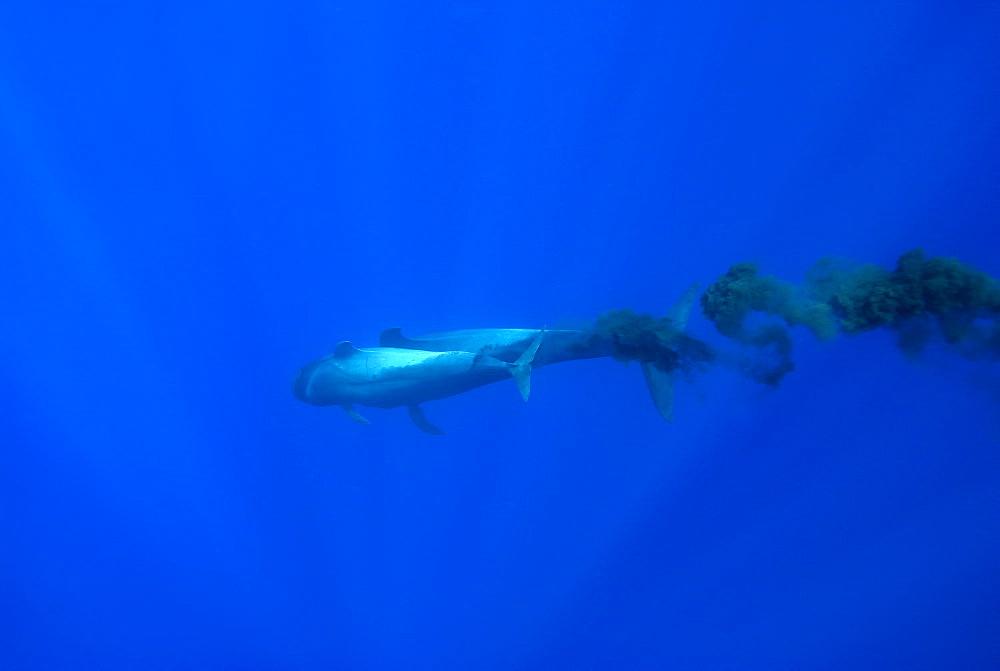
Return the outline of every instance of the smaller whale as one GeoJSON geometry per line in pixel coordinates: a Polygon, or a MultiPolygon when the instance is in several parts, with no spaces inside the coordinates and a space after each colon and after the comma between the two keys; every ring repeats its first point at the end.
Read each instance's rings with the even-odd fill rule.
{"type": "Polygon", "coordinates": [[[415,425],[425,432],[440,435],[445,433],[426,419],[420,406],[423,402],[440,399],[466,392],[481,386],[513,377],[524,400],[529,398],[532,362],[545,333],[545,329],[535,332],[534,338],[514,361],[507,362],[485,354],[463,351],[447,351],[435,352],[392,347],[356,348],[348,341],[339,343],[332,354],[307,364],[300,369],[292,385],[293,393],[298,400],[317,406],[340,405],[353,420],[366,424],[370,423],[355,410],[354,404],[383,408],[406,406],[415,425]]]}

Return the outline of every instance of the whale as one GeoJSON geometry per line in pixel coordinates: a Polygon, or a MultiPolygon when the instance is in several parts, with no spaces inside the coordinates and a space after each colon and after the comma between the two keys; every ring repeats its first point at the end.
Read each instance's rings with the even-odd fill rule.
{"type": "Polygon", "coordinates": [[[512,361],[505,361],[483,353],[464,351],[433,351],[391,347],[357,348],[349,341],[340,342],[331,354],[306,364],[297,372],[292,387],[293,395],[299,400],[315,406],[341,406],[350,418],[364,424],[370,423],[353,406],[358,405],[381,408],[406,407],[414,424],[421,430],[431,434],[441,435],[445,432],[427,420],[419,404],[460,394],[482,386],[513,377],[523,399],[527,401],[530,394],[530,374],[533,361],[546,330],[534,330],[535,335],[512,361]]]}
{"type": "MultiPolygon", "coordinates": [[[[404,335],[400,327],[387,328],[380,334],[379,346],[437,352],[452,351],[462,351],[483,354],[512,363],[540,333],[539,329],[500,328],[461,329],[410,337],[404,335]]],[[[532,364],[535,368],[565,361],[612,356],[614,348],[613,340],[582,330],[566,330],[546,329],[544,341],[539,347],[532,364]]]]}
{"type": "MultiPolygon", "coordinates": [[[[463,329],[433,333],[417,337],[404,336],[401,327],[392,327],[381,332],[379,346],[430,352],[463,351],[491,356],[502,361],[513,362],[541,332],[536,329],[502,328],[463,329]]],[[[551,329],[545,331],[545,340],[539,347],[532,364],[534,368],[566,361],[615,356],[618,351],[615,337],[592,330],[563,330],[551,329]]],[[[648,391],[660,416],[668,422],[674,422],[674,370],[663,361],[672,357],[659,357],[638,359],[648,391]]],[[[663,319],[667,327],[659,330],[656,336],[664,353],[677,346],[686,328],[692,307],[700,291],[700,283],[694,283],[688,288],[663,319]]]]}

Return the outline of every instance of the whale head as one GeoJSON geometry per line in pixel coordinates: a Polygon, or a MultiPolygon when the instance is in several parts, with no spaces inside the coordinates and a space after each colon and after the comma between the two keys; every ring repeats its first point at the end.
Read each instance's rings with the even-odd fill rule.
{"type": "Polygon", "coordinates": [[[317,406],[339,405],[348,402],[345,387],[349,381],[347,373],[343,370],[329,357],[324,357],[303,366],[297,373],[292,384],[293,395],[300,401],[317,406]]]}

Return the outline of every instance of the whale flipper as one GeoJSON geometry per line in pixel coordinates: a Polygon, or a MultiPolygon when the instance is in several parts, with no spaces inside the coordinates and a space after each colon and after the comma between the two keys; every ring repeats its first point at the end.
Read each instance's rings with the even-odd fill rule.
{"type": "Polygon", "coordinates": [[[668,422],[673,422],[674,378],[672,371],[665,371],[648,362],[642,362],[641,367],[649,392],[660,415],[668,422]]]}
{"type": "Polygon", "coordinates": [[[415,404],[407,406],[411,419],[416,426],[421,430],[427,433],[435,435],[445,435],[445,431],[431,424],[426,418],[420,406],[415,404]]]}
{"type": "Polygon", "coordinates": [[[350,404],[343,404],[342,407],[350,418],[355,421],[367,425],[371,423],[366,419],[360,415],[354,407],[350,404]]]}

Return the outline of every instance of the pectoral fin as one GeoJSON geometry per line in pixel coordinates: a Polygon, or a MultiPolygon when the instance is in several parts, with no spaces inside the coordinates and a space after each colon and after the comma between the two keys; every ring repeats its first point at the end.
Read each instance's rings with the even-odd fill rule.
{"type": "Polygon", "coordinates": [[[668,422],[673,422],[674,377],[672,371],[665,371],[648,362],[643,362],[641,366],[648,388],[659,414],[668,422]]]}
{"type": "Polygon", "coordinates": [[[360,423],[368,425],[370,422],[359,414],[351,404],[345,404],[341,406],[345,411],[348,416],[353,420],[360,423]]]}
{"type": "Polygon", "coordinates": [[[412,421],[419,429],[427,433],[435,435],[445,435],[445,431],[433,425],[428,421],[419,405],[409,405],[407,407],[412,421]]]}

